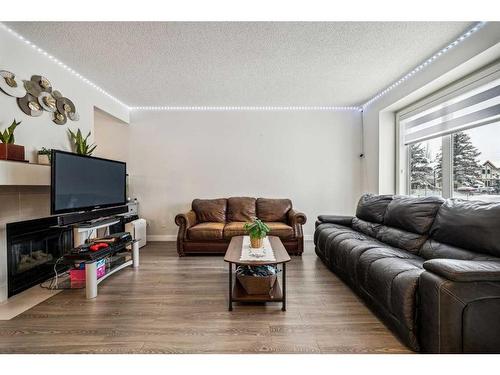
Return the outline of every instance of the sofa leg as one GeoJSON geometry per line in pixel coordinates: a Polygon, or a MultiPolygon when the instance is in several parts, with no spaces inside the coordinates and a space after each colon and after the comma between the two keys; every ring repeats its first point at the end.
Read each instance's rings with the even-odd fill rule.
{"type": "Polygon", "coordinates": [[[185,251],[184,253],[184,249],[181,243],[180,245],[178,242],[177,247],[177,252],[179,257],[183,257],[186,256],[185,251]]]}

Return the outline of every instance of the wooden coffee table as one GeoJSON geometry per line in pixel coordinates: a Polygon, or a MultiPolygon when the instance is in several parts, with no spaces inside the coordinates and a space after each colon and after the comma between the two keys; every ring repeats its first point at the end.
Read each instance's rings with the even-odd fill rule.
{"type": "Polygon", "coordinates": [[[233,310],[233,302],[282,302],[282,311],[286,311],[286,265],[291,259],[279,237],[273,236],[268,236],[275,257],[275,261],[240,261],[243,242],[243,236],[236,236],[231,239],[229,246],[224,257],[224,261],[229,263],[229,311],[233,310]],[[277,279],[273,288],[269,294],[255,295],[248,295],[236,277],[233,284],[233,264],[237,266],[240,265],[254,266],[265,265],[277,265],[281,264],[282,272],[282,289],[277,279]]]}

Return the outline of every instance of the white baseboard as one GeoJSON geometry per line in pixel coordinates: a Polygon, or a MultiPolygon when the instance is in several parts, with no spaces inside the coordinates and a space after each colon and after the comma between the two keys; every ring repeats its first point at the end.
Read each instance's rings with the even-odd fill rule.
{"type": "MultiPolygon", "coordinates": [[[[147,235],[147,240],[152,242],[169,241],[176,241],[177,239],[177,235],[147,235]]],[[[313,239],[313,235],[304,235],[304,240],[307,241],[312,241],[313,239]]]]}

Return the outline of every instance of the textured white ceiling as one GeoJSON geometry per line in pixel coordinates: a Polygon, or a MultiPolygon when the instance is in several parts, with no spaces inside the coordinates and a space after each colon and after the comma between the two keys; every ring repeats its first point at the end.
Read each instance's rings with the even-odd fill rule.
{"type": "Polygon", "coordinates": [[[356,105],[364,102],[469,28],[473,23],[460,22],[259,22],[9,22],[8,26],[50,53],[130,106],[331,106],[356,105]]]}

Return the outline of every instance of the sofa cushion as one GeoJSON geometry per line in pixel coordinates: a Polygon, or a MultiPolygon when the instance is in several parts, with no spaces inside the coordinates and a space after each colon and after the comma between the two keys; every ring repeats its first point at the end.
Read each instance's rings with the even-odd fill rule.
{"type": "Polygon", "coordinates": [[[196,213],[197,219],[199,223],[207,222],[211,222],[226,223],[226,217],[227,201],[224,197],[219,199],[197,199],[193,200],[192,204],[192,208],[196,213]]]}
{"type": "Polygon", "coordinates": [[[280,222],[287,223],[287,215],[288,211],[292,208],[292,202],[288,199],[275,199],[259,198],[256,203],[257,215],[259,219],[265,222],[280,222]]]}
{"type": "Polygon", "coordinates": [[[277,236],[281,238],[282,239],[289,239],[294,237],[294,231],[292,227],[288,225],[281,222],[267,222],[265,223],[270,229],[270,233],[269,231],[268,235],[273,236],[277,236]]]}
{"type": "MultiPolygon", "coordinates": [[[[416,293],[420,274],[424,272],[423,265],[423,259],[411,259],[396,257],[383,257],[371,261],[369,267],[366,267],[366,274],[362,287],[401,322],[409,331],[414,331],[416,324],[416,293]]],[[[359,259],[362,264],[364,259],[359,259]]],[[[363,256],[367,255],[366,251],[363,256]]]]}
{"type": "Polygon", "coordinates": [[[480,253],[484,253],[500,257],[500,203],[488,203],[476,201],[467,201],[456,199],[449,199],[440,207],[433,225],[430,231],[430,236],[436,241],[480,253]]]}
{"type": "Polygon", "coordinates": [[[495,260],[500,261],[500,258],[498,258],[484,254],[478,253],[457,247],[439,242],[432,239],[428,239],[423,245],[418,255],[427,260],[436,259],[446,259],[469,260],[495,260]]]}
{"type": "Polygon", "coordinates": [[[235,236],[241,236],[246,234],[246,231],[244,230],[244,226],[246,222],[231,222],[229,223],[228,223],[224,226],[223,235],[225,239],[229,239],[235,236]]]}
{"type": "Polygon", "coordinates": [[[249,197],[232,197],[227,199],[227,222],[249,222],[253,220],[256,216],[256,199],[249,197]]]}
{"type": "Polygon", "coordinates": [[[389,203],[384,219],[384,224],[388,226],[406,230],[406,231],[420,234],[424,234],[428,232],[432,225],[438,210],[444,201],[441,197],[428,197],[422,198],[403,196],[397,196],[389,203]]]}
{"type": "Polygon", "coordinates": [[[375,248],[365,251],[359,258],[357,272],[357,281],[361,287],[389,312],[395,316],[401,323],[411,331],[415,330],[416,293],[418,285],[418,279],[420,275],[424,271],[423,267],[424,259],[402,250],[393,248],[375,248]]]}
{"type": "Polygon", "coordinates": [[[364,194],[360,199],[357,206],[356,215],[358,218],[369,222],[382,223],[384,218],[385,213],[388,206],[392,199],[392,195],[382,195],[364,194]]]}
{"type": "Polygon", "coordinates": [[[323,256],[328,265],[335,268],[336,271],[354,281],[355,279],[357,261],[359,257],[363,252],[374,248],[386,246],[375,239],[369,236],[344,226],[331,224],[322,224],[316,229],[315,236],[315,243],[318,250],[323,256]]]}
{"type": "Polygon", "coordinates": [[[418,234],[395,228],[382,225],[378,229],[376,233],[376,238],[380,241],[391,246],[405,250],[415,254],[417,254],[425,241],[427,240],[427,236],[418,234]]]}
{"type": "Polygon", "coordinates": [[[206,223],[201,223],[189,228],[188,231],[188,240],[200,240],[202,241],[207,240],[223,240],[223,234],[224,224],[215,222],[204,222],[206,223]]]}
{"type": "Polygon", "coordinates": [[[352,228],[357,231],[363,233],[367,235],[375,238],[379,229],[380,229],[381,225],[381,224],[369,222],[355,217],[352,221],[352,228]]]}
{"type": "Polygon", "coordinates": [[[356,268],[360,256],[366,251],[384,246],[384,245],[375,239],[360,233],[343,231],[330,240],[329,245],[329,261],[331,266],[342,272],[349,278],[354,281],[356,278],[356,268]]]}

